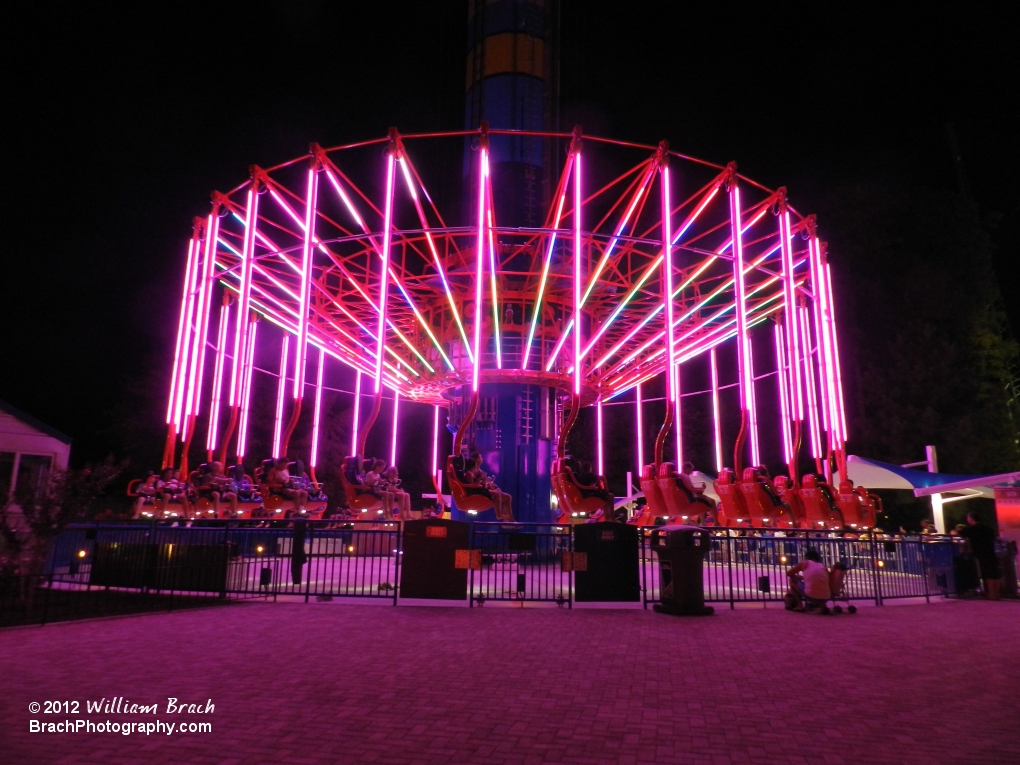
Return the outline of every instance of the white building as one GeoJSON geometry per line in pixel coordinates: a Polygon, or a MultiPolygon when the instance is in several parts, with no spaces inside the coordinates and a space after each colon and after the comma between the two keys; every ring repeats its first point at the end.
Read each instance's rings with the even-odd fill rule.
{"type": "Polygon", "coordinates": [[[54,470],[67,470],[71,444],[71,438],[0,399],[0,487],[6,487],[10,496],[28,490],[36,490],[44,486],[54,470]]]}

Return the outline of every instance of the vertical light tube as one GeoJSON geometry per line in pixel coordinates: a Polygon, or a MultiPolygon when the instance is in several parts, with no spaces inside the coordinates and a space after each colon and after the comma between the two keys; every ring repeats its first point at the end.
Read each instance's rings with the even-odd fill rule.
{"type": "Polygon", "coordinates": [[[604,452],[603,407],[601,396],[597,402],[596,406],[597,448],[597,455],[598,475],[605,476],[604,452]]]}
{"type": "Polygon", "coordinates": [[[433,428],[432,474],[437,494],[436,503],[445,505],[445,501],[442,495],[442,470],[439,466],[439,432],[440,406],[435,405],[434,409],[433,428]]]}
{"type": "Polygon", "coordinates": [[[824,362],[822,370],[825,394],[824,398],[828,414],[829,445],[833,448],[838,448],[840,426],[835,386],[835,373],[831,341],[830,324],[826,270],[825,264],[822,259],[820,243],[816,238],[815,245],[817,274],[819,278],[817,289],[819,300],[819,312],[820,322],[818,336],[824,362]]]}
{"type": "Polygon", "coordinates": [[[821,390],[820,394],[821,420],[822,430],[828,432],[830,428],[829,422],[828,395],[825,385],[826,378],[825,367],[825,355],[823,351],[822,285],[822,278],[819,265],[818,254],[818,239],[812,232],[808,240],[810,272],[812,288],[814,293],[812,304],[814,325],[814,335],[816,363],[818,370],[818,384],[821,390]]]}
{"type": "Polygon", "coordinates": [[[379,315],[374,382],[374,393],[378,396],[381,392],[382,374],[385,346],[388,279],[391,239],[394,187],[395,157],[393,151],[387,153],[386,186],[386,196],[384,210],[384,224],[382,252],[382,260],[380,272],[380,282],[379,315]]]}
{"type": "Polygon", "coordinates": [[[582,157],[579,149],[575,149],[574,175],[573,180],[574,203],[573,218],[574,225],[573,310],[574,369],[573,392],[575,396],[580,396],[582,376],[583,372],[581,366],[581,289],[583,249],[582,244],[582,193],[582,157]]]}
{"type": "Polygon", "coordinates": [[[321,399],[322,395],[324,366],[326,357],[324,349],[320,347],[316,379],[315,401],[314,408],[312,436],[310,458],[310,465],[313,470],[317,465],[319,434],[320,430],[321,399]]]}
{"type": "Polygon", "coordinates": [[[184,400],[191,347],[191,336],[193,328],[193,320],[195,297],[195,291],[198,277],[200,253],[200,226],[196,223],[191,246],[189,250],[189,262],[187,271],[188,281],[185,286],[184,334],[180,352],[172,420],[178,433],[182,432],[184,400]]]}
{"type": "Polygon", "coordinates": [[[223,376],[225,365],[226,350],[229,322],[230,304],[225,300],[221,307],[214,370],[213,388],[208,427],[207,450],[213,450],[217,447],[219,419],[221,402],[223,376]]]}
{"type": "Polygon", "coordinates": [[[237,406],[240,402],[240,388],[244,371],[244,357],[247,346],[248,314],[250,305],[251,277],[256,238],[255,234],[258,218],[258,208],[257,179],[253,178],[247,197],[247,202],[244,237],[240,267],[241,268],[237,320],[235,330],[233,368],[229,398],[230,407],[237,406]]]}
{"type": "Polygon", "coordinates": [[[845,443],[848,437],[847,431],[839,355],[836,319],[832,287],[831,268],[830,264],[825,263],[825,277],[827,292],[827,303],[829,311],[829,325],[832,340],[831,344],[832,352],[832,363],[834,370],[834,386],[836,410],[839,416],[839,435],[841,442],[845,443]]]}
{"type": "Polygon", "coordinates": [[[483,293],[482,286],[484,267],[484,251],[486,240],[486,196],[488,169],[487,149],[483,146],[480,150],[480,160],[478,202],[478,222],[475,285],[474,342],[474,360],[472,372],[472,392],[477,393],[479,386],[479,381],[481,361],[481,330],[483,317],[482,298],[483,293]]]}
{"type": "Polygon", "coordinates": [[[644,460],[643,437],[642,397],[641,392],[641,384],[636,384],[635,389],[636,413],[636,433],[637,455],[638,467],[637,474],[639,477],[643,474],[644,460]]]}
{"type": "Polygon", "coordinates": [[[194,254],[196,247],[196,238],[194,231],[189,241],[188,251],[179,317],[178,331],[171,377],[171,384],[167,414],[167,424],[179,424],[179,419],[174,417],[175,405],[181,375],[180,371],[182,350],[186,351],[187,346],[186,333],[190,331],[190,325],[187,319],[187,308],[191,293],[190,288],[192,275],[194,254]]]}
{"type": "Polygon", "coordinates": [[[398,418],[400,394],[398,390],[394,390],[393,417],[391,440],[390,465],[395,465],[397,452],[398,426],[398,418]]]}
{"type": "Polygon", "coordinates": [[[361,391],[362,373],[359,368],[356,372],[356,375],[353,407],[352,428],[352,436],[351,455],[357,455],[358,432],[359,420],[361,391]]]}
{"type": "Polygon", "coordinates": [[[285,395],[288,365],[289,343],[289,332],[283,338],[281,348],[277,400],[274,424],[274,431],[272,453],[274,459],[282,457],[280,450],[283,424],[285,395]]]}
{"type": "Polygon", "coordinates": [[[491,202],[487,207],[488,233],[487,237],[488,241],[490,279],[493,323],[493,334],[497,369],[502,369],[501,337],[500,328],[500,317],[498,303],[497,278],[497,270],[493,229],[492,207],[491,202]]]}
{"type": "Polygon", "coordinates": [[[730,218],[733,260],[734,293],[737,324],[737,342],[741,409],[746,411],[751,435],[752,462],[758,463],[754,454],[757,442],[754,391],[753,368],[751,363],[749,329],[747,322],[740,203],[739,188],[735,171],[730,180],[730,218]]]}
{"type": "Polygon", "coordinates": [[[308,169],[304,235],[302,249],[301,279],[297,323],[297,344],[295,350],[295,368],[293,398],[302,400],[303,394],[307,349],[307,336],[314,244],[314,234],[317,200],[317,183],[318,173],[314,164],[308,169]]]}
{"type": "Polygon", "coordinates": [[[800,367],[797,361],[800,357],[796,294],[796,280],[790,230],[790,217],[783,198],[782,210],[779,217],[779,229],[784,292],[784,315],[785,329],[784,336],[786,347],[785,351],[787,359],[786,367],[789,378],[789,407],[790,419],[794,421],[802,420],[804,416],[800,367]]]}
{"type": "MultiPolygon", "coordinates": [[[[541,309],[557,235],[553,232],[550,236],[534,306],[532,319],[524,351],[521,369],[526,369],[530,356],[531,349],[537,326],[541,319],[541,309]]],[[[566,186],[564,185],[564,192],[560,194],[555,217],[553,221],[553,228],[558,230],[566,197],[566,186]]],[[[563,182],[567,182],[572,171],[574,155],[570,155],[565,171],[567,177],[563,182]]]]}
{"type": "Polygon", "coordinates": [[[800,321],[803,341],[803,364],[805,387],[807,394],[806,399],[812,459],[820,459],[822,455],[818,411],[816,396],[816,386],[813,365],[809,315],[807,307],[802,305],[799,309],[800,321]]]}
{"type": "Polygon", "coordinates": [[[677,470],[682,470],[684,459],[682,435],[682,401],[680,371],[680,366],[678,363],[673,369],[673,374],[675,378],[674,387],[675,391],[674,412],[674,420],[676,459],[677,470]]]}
{"type": "Polygon", "coordinates": [[[753,345],[748,341],[746,353],[746,360],[750,373],[751,394],[748,399],[753,403],[749,412],[749,433],[751,460],[753,466],[757,466],[761,464],[760,453],[760,446],[758,432],[758,424],[756,407],[754,404],[754,378],[753,345]]]}
{"type": "Polygon", "coordinates": [[[240,427],[238,436],[237,457],[238,464],[242,463],[246,450],[247,429],[250,406],[250,399],[254,362],[255,344],[258,324],[256,319],[252,318],[250,330],[247,334],[247,345],[244,362],[241,368],[243,374],[242,378],[240,427]]]}
{"type": "Polygon", "coordinates": [[[197,293],[192,336],[192,345],[184,406],[182,428],[182,442],[186,438],[191,422],[191,415],[198,412],[196,398],[200,398],[200,391],[196,390],[199,369],[203,364],[205,356],[205,342],[208,323],[208,312],[207,299],[212,286],[208,278],[209,258],[209,236],[211,224],[210,220],[204,224],[205,240],[198,249],[204,252],[204,256],[196,260],[196,279],[197,293]]]}
{"type": "Polygon", "coordinates": [[[720,416],[719,385],[718,371],[716,350],[714,346],[710,352],[712,401],[714,433],[715,441],[715,448],[716,470],[718,474],[724,467],[723,458],[721,420],[720,416]]]}
{"type": "Polygon", "coordinates": [[[202,332],[199,346],[202,350],[198,360],[199,362],[195,391],[196,398],[193,411],[195,415],[200,414],[201,406],[201,394],[204,382],[205,350],[207,345],[209,321],[216,277],[215,266],[215,259],[218,241],[219,221],[218,204],[214,204],[213,211],[208,218],[206,229],[207,234],[204,276],[207,285],[206,290],[206,299],[201,328],[202,332]]]}
{"type": "MultiPolygon", "coordinates": [[[[774,332],[777,374],[777,384],[779,393],[784,455],[784,462],[788,465],[792,457],[792,441],[790,417],[790,410],[787,393],[787,377],[784,362],[784,355],[787,349],[782,326],[778,323],[774,323],[774,332]]],[[[787,316],[787,324],[790,318],[787,316]]],[[[796,313],[793,318],[796,320],[796,313]]]]}
{"type": "Polygon", "coordinates": [[[672,283],[672,241],[670,216],[671,208],[669,178],[669,166],[664,163],[661,169],[661,213],[662,239],[664,256],[663,271],[663,301],[665,310],[667,362],[667,405],[672,405],[676,398],[674,367],[675,363],[673,294],[672,283]]]}

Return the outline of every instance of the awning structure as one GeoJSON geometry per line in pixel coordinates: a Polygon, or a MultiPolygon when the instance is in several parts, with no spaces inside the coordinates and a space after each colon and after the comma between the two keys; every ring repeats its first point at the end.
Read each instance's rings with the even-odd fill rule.
{"type": "MultiPolygon", "coordinates": [[[[912,491],[915,497],[931,497],[933,516],[936,527],[940,533],[946,533],[943,504],[974,498],[996,499],[1003,487],[1020,485],[1020,472],[986,475],[963,475],[924,471],[851,455],[847,458],[847,472],[850,480],[869,489],[895,489],[912,491]]],[[[1004,519],[1000,508],[999,517],[1000,533],[1003,529],[1004,519]]],[[[935,447],[929,447],[929,461],[933,461],[935,447]]],[[[997,500],[997,508],[1002,504],[997,500]]]]}
{"type": "Polygon", "coordinates": [[[994,487],[1020,482],[1020,472],[989,475],[964,475],[922,471],[852,455],[847,457],[847,470],[850,480],[856,485],[861,485],[871,489],[893,489],[910,490],[918,497],[945,494],[957,495],[959,499],[978,497],[994,499],[994,487]]]}

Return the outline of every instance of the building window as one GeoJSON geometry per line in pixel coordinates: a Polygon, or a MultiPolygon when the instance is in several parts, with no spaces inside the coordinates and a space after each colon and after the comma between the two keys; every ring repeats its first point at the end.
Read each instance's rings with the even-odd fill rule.
{"type": "Polygon", "coordinates": [[[21,454],[18,462],[17,475],[14,487],[15,497],[30,497],[38,498],[45,489],[49,480],[52,466],[52,457],[47,455],[37,455],[21,454]]]}

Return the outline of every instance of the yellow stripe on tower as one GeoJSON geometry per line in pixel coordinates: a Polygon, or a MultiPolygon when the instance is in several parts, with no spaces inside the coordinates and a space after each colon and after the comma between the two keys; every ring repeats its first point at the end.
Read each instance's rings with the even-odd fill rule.
{"type": "Polygon", "coordinates": [[[467,72],[466,85],[469,90],[474,84],[475,61],[480,54],[483,65],[480,78],[501,74],[525,74],[544,79],[544,41],[537,37],[520,33],[502,33],[484,38],[467,56],[467,72]]]}

